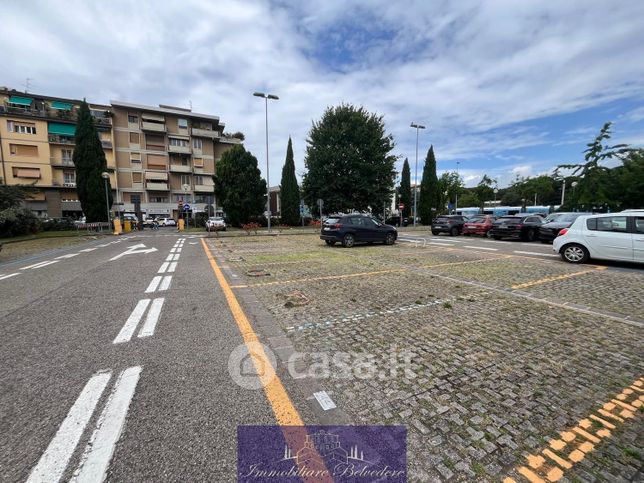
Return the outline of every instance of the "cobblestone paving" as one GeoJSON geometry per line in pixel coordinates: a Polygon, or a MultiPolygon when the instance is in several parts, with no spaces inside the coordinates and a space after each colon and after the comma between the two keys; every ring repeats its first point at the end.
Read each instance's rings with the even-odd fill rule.
{"type": "MultiPolygon", "coordinates": [[[[233,282],[251,286],[237,291],[251,290],[276,318],[298,351],[309,353],[352,354],[350,374],[331,365],[330,374],[317,375],[340,409],[348,413],[356,424],[406,424],[408,428],[408,458],[411,481],[501,481],[509,475],[516,481],[527,481],[517,470],[548,445],[644,374],[643,329],[594,315],[566,310],[522,298],[433,276],[441,275],[503,288],[553,278],[521,290],[562,301],[586,304],[626,315],[643,314],[644,274],[607,270],[595,271],[592,266],[570,266],[562,262],[475,253],[454,249],[368,246],[351,249],[325,247],[314,235],[289,237],[236,239],[216,243],[216,253],[239,277],[233,282]],[[387,270],[400,270],[348,278],[324,279],[320,277],[387,270]],[[256,267],[272,272],[269,277],[253,278],[243,274],[256,267]],[[594,272],[564,279],[554,278],[587,270],[594,272]],[[365,360],[373,362],[369,371],[359,363],[365,360]],[[288,303],[294,293],[301,304],[288,303]],[[392,354],[399,354],[397,365],[392,363],[392,354]],[[254,285],[270,281],[278,283],[271,285],[254,285]]],[[[560,481],[642,481],[644,413],[640,408],[573,464],[561,469],[560,481]]]]}

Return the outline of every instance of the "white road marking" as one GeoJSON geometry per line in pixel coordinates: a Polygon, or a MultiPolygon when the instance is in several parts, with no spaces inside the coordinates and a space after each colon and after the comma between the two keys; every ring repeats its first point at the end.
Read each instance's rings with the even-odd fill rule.
{"type": "Polygon", "coordinates": [[[99,247],[94,247],[92,248],[88,248],[80,250],[80,252],[90,252],[95,250],[99,247]]]}
{"type": "Polygon", "coordinates": [[[107,244],[102,244],[96,246],[98,247],[102,247],[100,248],[105,247],[106,247],[110,244],[108,242],[107,244]]]}
{"type": "Polygon", "coordinates": [[[152,280],[149,285],[145,291],[145,293],[150,293],[156,291],[157,288],[162,278],[161,276],[155,276],[152,280]]]}
{"type": "Polygon", "coordinates": [[[74,257],[79,255],[81,253],[70,253],[72,254],[68,254],[56,257],[56,259],[66,259],[74,257]]]}
{"type": "Polygon", "coordinates": [[[182,247],[180,247],[176,249],[176,253],[180,253],[182,251],[182,247]]]}
{"type": "Polygon", "coordinates": [[[162,281],[160,285],[158,290],[161,291],[166,291],[170,286],[170,284],[172,280],[172,276],[164,276],[162,281]]]}
{"type": "Polygon", "coordinates": [[[153,301],[151,306],[149,310],[144,324],[140,330],[138,336],[139,338],[146,337],[153,335],[156,326],[159,318],[164,301],[164,298],[158,298],[153,301]]]}
{"type": "Polygon", "coordinates": [[[173,260],[173,256],[171,253],[166,259],[166,261],[171,261],[173,260]]]}
{"type": "Polygon", "coordinates": [[[150,299],[143,299],[139,301],[119,333],[114,340],[113,345],[130,341],[133,334],[150,302],[150,299]]]}
{"type": "Polygon", "coordinates": [[[138,244],[132,246],[122,253],[116,256],[111,258],[110,261],[116,260],[124,256],[133,254],[150,253],[157,251],[157,249],[153,247],[148,249],[144,249],[146,245],[142,244],[138,244]],[[136,250],[139,249],[141,250],[136,250]]]}
{"type": "Polygon", "coordinates": [[[173,273],[175,271],[177,264],[177,262],[172,262],[169,267],[167,271],[169,272],[167,273],[173,273]]]}
{"type": "Polygon", "coordinates": [[[482,250],[494,251],[498,251],[498,249],[497,248],[493,248],[474,246],[463,246],[463,248],[468,248],[482,250]]]}
{"type": "Polygon", "coordinates": [[[161,266],[158,271],[158,273],[165,273],[166,269],[167,270],[169,263],[169,262],[165,261],[167,262],[163,262],[161,266]]]}
{"type": "Polygon", "coordinates": [[[47,261],[42,261],[25,267],[23,267],[19,270],[23,270],[32,269],[38,267],[43,264],[49,262],[47,261]]]}
{"type": "Polygon", "coordinates": [[[170,249],[170,253],[175,253],[177,249],[178,248],[174,248],[174,247],[170,249]]]}
{"type": "Polygon", "coordinates": [[[72,481],[80,483],[87,482],[100,482],[104,481],[109,463],[124,426],[126,417],[142,370],[140,366],[135,366],[124,370],[117,380],[113,391],[101,415],[96,429],[87,445],[81,462],[72,481]]]}
{"type": "Polygon", "coordinates": [[[559,255],[553,254],[549,254],[536,252],[524,251],[513,251],[513,253],[531,255],[543,256],[550,257],[559,257],[559,255]]]}
{"type": "Polygon", "coordinates": [[[54,260],[52,261],[47,261],[41,262],[36,264],[21,268],[21,270],[33,269],[37,269],[53,264],[57,263],[61,260],[54,260]]]}
{"type": "Polygon", "coordinates": [[[455,243],[461,243],[465,241],[463,240],[456,240],[452,238],[444,238],[432,237],[431,240],[444,242],[455,243]]]}
{"type": "Polygon", "coordinates": [[[6,275],[0,276],[0,280],[2,280],[10,278],[21,274],[17,272],[18,273],[13,273],[6,275]]]}
{"type": "Polygon", "coordinates": [[[45,451],[27,479],[27,483],[46,482],[57,482],[61,478],[78,443],[90,419],[101,396],[111,377],[111,372],[99,372],[91,377],[85,386],[45,451]]]}
{"type": "Polygon", "coordinates": [[[173,258],[173,261],[177,261],[179,260],[180,254],[175,254],[173,258]]]}
{"type": "Polygon", "coordinates": [[[449,247],[454,246],[446,243],[431,242],[428,242],[428,245],[441,246],[445,246],[449,247]]]}

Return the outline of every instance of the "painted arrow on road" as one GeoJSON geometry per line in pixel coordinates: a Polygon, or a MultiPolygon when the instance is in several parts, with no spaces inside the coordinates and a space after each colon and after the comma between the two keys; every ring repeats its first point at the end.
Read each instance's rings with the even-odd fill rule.
{"type": "Polygon", "coordinates": [[[146,245],[142,244],[134,245],[127,250],[120,254],[110,259],[110,261],[116,260],[124,256],[133,254],[150,253],[157,251],[157,249],[153,247],[151,248],[145,249],[146,245]]]}

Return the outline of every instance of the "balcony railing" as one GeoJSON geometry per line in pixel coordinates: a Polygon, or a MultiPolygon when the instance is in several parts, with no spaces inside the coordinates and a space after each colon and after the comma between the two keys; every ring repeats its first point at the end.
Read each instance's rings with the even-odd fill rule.
{"type": "Polygon", "coordinates": [[[173,153],[190,154],[191,150],[189,146],[179,146],[170,144],[168,147],[168,152],[173,153]]]}
{"type": "Polygon", "coordinates": [[[190,165],[181,165],[171,164],[170,166],[170,170],[171,172],[190,173],[192,169],[190,165]]]}
{"type": "Polygon", "coordinates": [[[155,182],[149,181],[147,182],[146,183],[146,188],[147,190],[160,191],[168,191],[168,184],[164,182],[155,182]]]}
{"type": "Polygon", "coordinates": [[[202,129],[193,127],[191,131],[192,135],[194,136],[211,138],[212,139],[219,138],[221,134],[217,131],[205,129],[202,129]]]}
{"type": "Polygon", "coordinates": [[[75,144],[75,138],[73,137],[50,134],[48,136],[48,142],[52,144],[56,144],[73,145],[75,144]]]}
{"type": "Polygon", "coordinates": [[[197,192],[213,192],[214,190],[214,185],[204,185],[196,184],[194,188],[194,191],[197,192]]]}
{"type": "Polygon", "coordinates": [[[55,167],[75,167],[75,166],[72,159],[68,159],[64,158],[63,159],[51,157],[50,160],[51,165],[55,167]]]}
{"type": "Polygon", "coordinates": [[[62,183],[63,187],[67,187],[74,188],[76,187],[76,182],[64,182],[62,183]]]}
{"type": "Polygon", "coordinates": [[[166,127],[164,123],[159,123],[144,121],[142,121],[141,125],[141,129],[146,131],[157,132],[166,132],[166,127]]]}

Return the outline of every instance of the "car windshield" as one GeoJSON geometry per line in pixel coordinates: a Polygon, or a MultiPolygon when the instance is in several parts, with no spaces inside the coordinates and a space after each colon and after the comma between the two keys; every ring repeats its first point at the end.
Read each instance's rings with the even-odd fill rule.
{"type": "Polygon", "coordinates": [[[502,216],[504,217],[500,217],[497,221],[497,223],[517,222],[519,221],[523,218],[519,217],[511,216],[502,216]]]}
{"type": "Polygon", "coordinates": [[[340,218],[334,217],[336,218],[332,217],[331,218],[327,218],[325,221],[325,224],[335,224],[339,222],[340,220],[340,218]]]}
{"type": "Polygon", "coordinates": [[[473,217],[469,219],[466,221],[469,223],[480,223],[485,221],[485,217],[473,217]]]}
{"type": "Polygon", "coordinates": [[[545,218],[544,222],[572,222],[582,214],[580,213],[554,213],[549,215],[545,218]]]}

